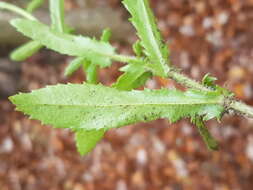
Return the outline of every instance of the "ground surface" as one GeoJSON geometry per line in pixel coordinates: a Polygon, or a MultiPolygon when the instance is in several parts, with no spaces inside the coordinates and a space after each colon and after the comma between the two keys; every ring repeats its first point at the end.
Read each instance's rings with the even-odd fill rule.
{"type": "MultiPolygon", "coordinates": [[[[235,116],[231,117],[225,116],[220,124],[213,121],[208,125],[214,135],[220,142],[220,152],[209,152],[189,121],[182,121],[172,125],[163,120],[132,126],[110,131],[105,138],[90,155],[82,158],[76,151],[72,134],[66,130],[53,130],[48,126],[41,126],[39,122],[30,120],[21,113],[14,112],[14,107],[5,99],[1,99],[0,104],[0,190],[113,190],[191,190],[250,190],[253,186],[253,121],[235,116]]],[[[213,0],[207,1],[187,0],[152,0],[152,6],[159,21],[159,26],[165,39],[171,47],[171,56],[174,64],[182,68],[183,72],[199,80],[207,71],[219,78],[218,83],[234,91],[237,97],[253,105],[253,34],[253,0],[213,0]]],[[[63,77],[64,68],[70,59],[47,51],[43,51],[21,64],[21,84],[23,91],[40,88],[48,84],[52,84],[69,82],[80,83],[84,77],[81,72],[69,79],[63,77]]],[[[115,64],[111,69],[102,70],[100,74],[101,81],[105,84],[111,84],[119,74],[117,70],[119,64],[115,64]]],[[[147,86],[153,88],[174,85],[171,81],[157,79],[148,82],[147,86]]],[[[118,0],[101,0],[97,3],[108,3],[117,9],[120,4],[118,0]]],[[[130,52],[128,45],[115,43],[125,54],[130,52]]],[[[74,8],[73,2],[67,1],[68,8],[74,8]]]]}

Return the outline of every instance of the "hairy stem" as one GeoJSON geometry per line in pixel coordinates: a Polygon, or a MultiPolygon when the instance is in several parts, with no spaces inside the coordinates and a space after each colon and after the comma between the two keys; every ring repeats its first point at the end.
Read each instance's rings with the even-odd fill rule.
{"type": "Polygon", "coordinates": [[[23,9],[11,4],[4,2],[0,2],[0,9],[5,9],[16,13],[30,20],[38,20],[35,17],[23,9]]]}
{"type": "MultiPolygon", "coordinates": [[[[198,82],[182,74],[177,71],[171,71],[168,73],[168,77],[174,80],[180,84],[187,87],[200,90],[209,91],[211,90],[198,82]]],[[[232,99],[231,101],[227,101],[229,102],[227,106],[226,104],[225,106],[228,110],[231,109],[234,111],[235,111],[235,113],[243,115],[243,116],[253,118],[253,107],[249,106],[242,102],[232,99]]]]}
{"type": "Polygon", "coordinates": [[[126,63],[132,63],[141,62],[143,61],[139,58],[137,58],[133,56],[122,55],[118,54],[110,55],[104,55],[103,53],[103,55],[108,57],[115,61],[126,63]]]}
{"type": "MultiPolygon", "coordinates": [[[[207,91],[211,91],[211,89],[192,79],[181,73],[174,68],[171,68],[169,72],[168,73],[168,78],[170,78],[172,79],[178,83],[189,88],[190,88],[207,91]]],[[[242,102],[232,99],[228,105],[225,105],[227,109],[231,109],[233,110],[237,113],[243,115],[247,117],[253,118],[253,107],[249,106],[242,102]]],[[[129,56],[119,55],[118,55],[111,56],[111,58],[116,61],[125,62],[135,62],[142,61],[138,58],[129,56]]]]}
{"type": "MultiPolygon", "coordinates": [[[[180,84],[187,87],[200,90],[209,91],[211,90],[193,79],[190,78],[182,74],[177,71],[171,71],[168,73],[168,77],[174,80],[180,84]]],[[[229,102],[227,106],[226,104],[225,106],[228,110],[231,109],[234,111],[235,111],[235,113],[243,115],[243,116],[253,118],[253,107],[249,106],[242,102],[232,99],[231,101],[227,101],[229,102]]]]}
{"type": "Polygon", "coordinates": [[[237,113],[241,114],[247,117],[253,118],[253,107],[247,105],[239,101],[233,100],[230,105],[229,107],[237,113]]]}
{"type": "Polygon", "coordinates": [[[198,82],[193,79],[191,79],[185,75],[180,73],[177,71],[174,70],[176,69],[171,69],[168,74],[168,77],[174,80],[178,83],[189,88],[197,89],[200,90],[209,91],[212,90],[208,88],[198,82]]]}

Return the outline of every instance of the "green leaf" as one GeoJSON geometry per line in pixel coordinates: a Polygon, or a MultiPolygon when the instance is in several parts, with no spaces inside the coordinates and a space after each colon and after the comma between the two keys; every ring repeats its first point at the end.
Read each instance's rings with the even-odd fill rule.
{"type": "Polygon", "coordinates": [[[97,83],[97,65],[95,64],[91,64],[91,62],[87,60],[88,59],[81,57],[79,57],[70,62],[70,63],[65,70],[64,76],[69,76],[71,75],[82,66],[83,66],[84,70],[86,74],[86,79],[88,83],[95,84],[97,83]]]}
{"type": "Polygon", "coordinates": [[[205,75],[202,80],[202,85],[203,85],[210,88],[210,89],[214,90],[223,95],[229,99],[232,99],[230,98],[234,97],[234,93],[231,92],[225,88],[221,87],[214,82],[218,80],[216,79],[218,78],[211,76],[209,73],[205,75]]]}
{"type": "Polygon", "coordinates": [[[43,46],[44,45],[42,45],[37,41],[30,41],[19,47],[12,52],[11,52],[10,56],[11,60],[16,61],[23,61],[30,57],[35,53],[39,51],[43,46]]]}
{"type": "Polygon", "coordinates": [[[110,39],[112,34],[111,30],[107,28],[108,29],[104,29],[100,40],[104,42],[109,42],[110,39]]]}
{"type": "Polygon", "coordinates": [[[202,84],[205,86],[209,87],[213,89],[216,89],[216,86],[215,81],[217,81],[217,78],[216,77],[212,77],[209,73],[205,75],[202,80],[202,84]]]}
{"type": "Polygon", "coordinates": [[[169,71],[168,62],[168,49],[166,45],[162,41],[161,35],[157,27],[156,23],[155,18],[148,4],[148,0],[124,0],[123,3],[126,8],[130,13],[132,16],[131,21],[135,27],[137,31],[138,36],[140,37],[142,46],[145,50],[144,52],[149,59],[152,63],[151,67],[154,71],[156,75],[163,76],[167,76],[167,72],[169,71]]]}
{"type": "Polygon", "coordinates": [[[87,62],[83,65],[84,70],[86,74],[86,79],[87,83],[93,84],[97,84],[98,82],[98,75],[97,77],[98,66],[89,61],[85,61],[87,62]]]}
{"type": "Polygon", "coordinates": [[[85,155],[90,152],[103,137],[105,132],[103,131],[105,130],[92,130],[88,131],[84,130],[78,130],[80,131],[76,131],[75,136],[76,144],[78,151],[82,156],[85,155]]]}
{"type": "Polygon", "coordinates": [[[65,26],[64,15],[64,0],[51,0],[49,1],[50,5],[50,13],[52,29],[62,33],[66,32],[65,26]]]}
{"type": "Polygon", "coordinates": [[[199,132],[203,139],[203,140],[210,151],[211,150],[218,150],[219,148],[218,143],[213,137],[208,130],[208,129],[204,124],[203,119],[200,117],[196,117],[192,119],[192,121],[197,127],[199,132]]]}
{"type": "Polygon", "coordinates": [[[26,11],[30,13],[34,12],[34,11],[40,7],[44,2],[44,0],[31,0],[31,1],[27,6],[26,11]]]}
{"type": "Polygon", "coordinates": [[[41,23],[36,21],[32,21],[24,19],[16,19],[11,21],[11,23],[18,31],[31,38],[38,41],[42,44],[48,48],[63,54],[66,54],[72,56],[83,57],[103,67],[109,66],[111,63],[111,59],[107,57],[114,56],[114,49],[109,43],[96,41],[96,40],[85,37],[71,35],[69,34],[64,34],[53,30],[47,26],[41,23]]]}
{"type": "Polygon", "coordinates": [[[133,64],[129,64],[122,69],[125,70],[125,73],[119,77],[117,81],[113,86],[114,87],[119,90],[132,90],[132,89],[140,87],[142,85],[143,85],[144,80],[143,82],[142,78],[143,79],[142,75],[147,76],[143,74],[148,72],[147,71],[144,66],[140,64],[135,63],[133,64]]]}
{"type": "MultiPolygon", "coordinates": [[[[52,28],[57,31],[59,32],[63,32],[67,30],[70,30],[65,26],[64,19],[64,0],[50,0],[50,12],[52,24],[52,28]]],[[[37,52],[44,46],[37,41],[32,41],[23,45],[12,52],[10,56],[12,60],[17,61],[23,61],[28,58],[30,57],[37,52]]],[[[27,12],[32,12],[43,4],[44,0],[33,0],[28,4],[27,8],[27,12]]]]}
{"type": "Polygon", "coordinates": [[[133,45],[133,49],[135,53],[137,56],[137,57],[141,57],[142,55],[142,53],[143,49],[142,51],[141,41],[137,40],[133,45]]]}
{"type": "Polygon", "coordinates": [[[100,85],[82,84],[68,84],[66,85],[60,84],[55,86],[51,86],[28,93],[23,93],[10,97],[10,101],[17,106],[17,110],[29,115],[31,119],[37,119],[42,121],[42,123],[52,125],[58,128],[70,128],[76,130],[84,129],[85,130],[94,130],[115,128],[139,122],[145,122],[162,118],[166,118],[173,122],[186,117],[202,116],[205,121],[220,116],[223,112],[223,96],[219,96],[216,92],[206,92],[192,91],[183,92],[175,90],[162,89],[158,90],[132,91],[121,91],[100,85]]]}
{"type": "Polygon", "coordinates": [[[132,89],[135,89],[140,87],[146,84],[147,81],[153,76],[151,72],[147,72],[143,73],[139,78],[138,76],[138,79],[134,81],[132,85],[132,89]]]}
{"type": "Polygon", "coordinates": [[[65,76],[69,76],[71,75],[81,67],[84,63],[86,59],[82,57],[77,57],[79,58],[76,58],[69,63],[69,64],[66,68],[64,74],[65,76]]]}

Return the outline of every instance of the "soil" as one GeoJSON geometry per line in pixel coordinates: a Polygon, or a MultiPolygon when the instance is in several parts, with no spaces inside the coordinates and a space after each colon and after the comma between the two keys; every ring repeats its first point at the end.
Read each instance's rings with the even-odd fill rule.
{"type": "MultiPolygon", "coordinates": [[[[0,103],[0,190],[7,190],[129,190],[214,190],[251,190],[253,186],[253,120],[237,116],[225,116],[220,123],[213,121],[208,122],[208,127],[214,136],[218,139],[220,146],[220,151],[209,151],[194,128],[187,119],[174,124],[161,120],[129,126],[108,132],[105,138],[88,156],[82,157],[76,151],[73,134],[67,130],[53,129],[49,126],[42,126],[39,121],[30,120],[21,113],[14,111],[15,107],[5,98],[1,98],[0,103]]],[[[183,72],[199,81],[207,72],[218,78],[218,84],[232,90],[238,98],[247,103],[253,105],[253,34],[253,0],[208,0],[204,1],[192,0],[152,0],[152,6],[158,19],[158,24],[163,36],[170,47],[172,63],[181,68],[183,72]]],[[[64,69],[71,59],[46,50],[42,51],[20,64],[21,73],[15,84],[23,83],[19,87],[19,91],[25,92],[52,84],[72,82],[81,83],[84,79],[83,71],[78,71],[72,78],[63,77],[64,69]]],[[[119,75],[118,68],[123,65],[115,62],[112,67],[100,70],[100,79],[103,84],[108,85],[112,84],[119,75]]],[[[155,78],[145,85],[150,88],[155,88],[177,86],[173,81],[159,78],[155,78]]],[[[122,16],[128,18],[127,13],[121,7],[119,0],[98,0],[97,4],[109,4],[114,8],[122,9],[122,16]]],[[[130,45],[113,42],[120,52],[131,54],[130,45]]],[[[68,9],[73,9],[80,4],[76,1],[67,0],[66,5],[68,9]]],[[[6,60],[6,56],[0,59],[6,60]]]]}

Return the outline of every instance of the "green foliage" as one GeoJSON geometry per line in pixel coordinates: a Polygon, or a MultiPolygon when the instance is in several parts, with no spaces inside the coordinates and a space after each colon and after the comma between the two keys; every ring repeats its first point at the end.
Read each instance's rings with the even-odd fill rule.
{"type": "Polygon", "coordinates": [[[26,43],[23,45],[19,47],[10,54],[10,58],[14,61],[21,61],[25,60],[40,50],[43,46],[44,45],[42,45],[37,41],[31,41],[27,43],[26,43]]]}
{"type": "Polygon", "coordinates": [[[0,2],[0,9],[7,10],[11,11],[22,16],[27,19],[34,20],[38,20],[35,17],[28,12],[14,5],[10,4],[6,2],[0,2]]]}
{"type": "Polygon", "coordinates": [[[66,76],[70,76],[71,75],[83,65],[86,59],[83,57],[79,57],[77,58],[72,61],[71,62],[70,64],[66,67],[64,75],[66,76]]]}
{"type": "Polygon", "coordinates": [[[88,130],[90,131],[84,130],[78,130],[80,131],[76,131],[75,135],[76,145],[78,150],[81,155],[85,155],[90,152],[103,137],[105,132],[103,131],[105,130],[88,130]]]}
{"type": "Polygon", "coordinates": [[[134,63],[135,64],[130,64],[122,68],[121,71],[124,71],[125,73],[119,77],[117,81],[113,86],[114,87],[120,90],[131,90],[139,87],[143,85],[152,75],[151,73],[146,70],[146,69],[142,64],[134,63]]]}
{"type": "Polygon", "coordinates": [[[135,53],[137,56],[137,57],[141,57],[143,52],[142,45],[141,46],[141,42],[142,41],[138,40],[133,44],[133,49],[135,53]]]}
{"type": "Polygon", "coordinates": [[[144,52],[152,64],[149,68],[152,68],[156,75],[163,76],[163,77],[167,76],[167,72],[169,71],[169,68],[167,64],[168,62],[168,50],[167,45],[162,42],[162,39],[159,31],[156,25],[155,18],[148,4],[148,0],[124,0],[123,3],[132,16],[131,21],[135,27],[137,31],[137,33],[141,40],[141,44],[145,50],[144,52]]]}
{"type": "MultiPolygon", "coordinates": [[[[40,22],[30,14],[37,7],[31,5],[29,12],[9,4],[0,2],[0,8],[14,11],[27,19],[14,19],[10,22],[17,30],[33,40],[24,45],[11,54],[11,58],[18,61],[23,60],[35,53],[43,46],[60,53],[75,57],[65,70],[65,75],[69,76],[82,67],[86,75],[86,84],[62,84],[51,86],[28,93],[23,93],[10,97],[11,102],[16,105],[18,111],[22,111],[33,119],[38,119],[45,124],[49,124],[57,128],[70,128],[75,134],[78,151],[83,155],[87,154],[103,137],[107,130],[141,122],[146,122],[162,118],[167,119],[172,123],[184,118],[190,118],[197,128],[208,148],[212,150],[218,150],[218,145],[205,126],[204,122],[213,118],[220,120],[224,113],[233,107],[253,116],[253,109],[233,100],[233,94],[227,90],[215,84],[216,79],[207,74],[203,79],[201,84],[184,76],[168,64],[169,53],[167,45],[163,43],[160,33],[156,25],[155,18],[148,4],[148,0],[124,0],[123,3],[132,16],[131,20],[137,31],[139,38],[133,46],[136,57],[117,54],[114,47],[110,43],[111,32],[108,28],[103,31],[100,40],[82,36],[69,34],[71,29],[64,23],[64,0],[50,0],[50,12],[52,25],[50,27],[40,22]],[[184,91],[166,89],[137,91],[132,89],[143,87],[152,76],[170,77],[181,84],[191,88],[184,91]],[[111,87],[105,87],[99,83],[97,72],[101,68],[111,66],[112,61],[119,61],[127,64],[120,69],[123,73],[111,87]]],[[[35,0],[35,4],[39,2],[35,0]]]]}
{"type": "MultiPolygon", "coordinates": [[[[111,65],[103,65],[103,63],[101,62],[94,62],[94,60],[92,59],[88,59],[84,57],[78,57],[71,62],[70,63],[65,70],[65,76],[69,76],[71,75],[82,66],[83,66],[83,69],[86,74],[86,80],[88,83],[95,84],[98,82],[98,78],[97,74],[98,66],[102,67],[100,68],[106,67],[111,65]]],[[[111,35],[111,30],[109,29],[105,29],[102,34],[100,41],[105,43],[109,42],[111,35]]]]}
{"type": "Polygon", "coordinates": [[[196,117],[192,119],[192,121],[197,127],[200,134],[203,138],[203,139],[207,146],[210,150],[218,150],[218,144],[217,142],[212,136],[205,125],[204,126],[203,118],[199,117],[196,117]]]}
{"type": "Polygon", "coordinates": [[[216,88],[217,84],[216,86],[215,81],[217,81],[217,78],[210,76],[210,74],[206,74],[203,78],[202,80],[202,84],[205,86],[209,87],[213,89],[217,89],[216,88]]]}
{"type": "Polygon", "coordinates": [[[26,9],[28,13],[29,12],[31,13],[41,6],[44,2],[44,0],[30,0],[32,1],[28,4],[26,9]]]}
{"type": "Polygon", "coordinates": [[[109,42],[110,39],[112,34],[111,30],[108,28],[104,30],[103,31],[101,38],[101,41],[105,42],[109,42]]]}
{"type": "Polygon", "coordinates": [[[21,111],[31,116],[31,118],[40,120],[45,124],[50,124],[57,128],[64,128],[92,130],[108,129],[115,128],[139,122],[145,122],[154,120],[160,118],[166,118],[173,122],[186,117],[194,118],[196,116],[203,116],[204,121],[214,118],[219,118],[223,112],[223,108],[220,104],[224,99],[215,92],[209,92],[191,91],[183,92],[175,90],[162,89],[158,90],[130,91],[121,91],[100,85],[80,84],[69,84],[63,85],[49,86],[43,89],[37,90],[27,94],[21,94],[11,97],[10,100],[17,106],[17,110],[21,111]]]}
{"type": "Polygon", "coordinates": [[[62,54],[73,56],[84,57],[92,61],[97,64],[101,65],[101,67],[109,66],[111,63],[111,59],[107,57],[111,55],[113,56],[114,52],[114,48],[108,43],[99,41],[85,37],[61,33],[52,29],[49,27],[37,21],[33,21],[24,19],[16,19],[11,21],[11,24],[20,32],[36,41],[38,41],[42,44],[48,48],[58,52],[62,54]]]}
{"type": "Polygon", "coordinates": [[[66,28],[64,18],[64,0],[51,0],[49,1],[50,5],[50,11],[51,21],[52,29],[59,32],[63,33],[66,32],[67,29],[66,28]]]}
{"type": "MultiPolygon", "coordinates": [[[[64,17],[64,0],[50,0],[50,11],[52,26],[53,30],[60,32],[69,32],[69,27],[65,26],[64,17]]],[[[11,53],[10,58],[14,61],[24,61],[35,53],[39,51],[43,46],[42,44],[37,41],[32,41],[23,45],[15,50],[11,53]]],[[[32,12],[36,9],[40,7],[44,2],[44,0],[33,0],[28,4],[27,8],[27,12],[32,12]]],[[[32,20],[34,19],[30,19],[28,20],[32,20]]]]}
{"type": "Polygon", "coordinates": [[[213,90],[215,90],[219,92],[219,93],[224,95],[226,97],[230,99],[234,97],[234,93],[233,93],[226,89],[217,85],[216,83],[215,85],[215,81],[217,81],[217,78],[216,77],[212,77],[208,72],[203,78],[202,81],[202,85],[207,87],[213,90]]]}
{"type": "Polygon", "coordinates": [[[91,61],[88,61],[88,59],[85,63],[84,65],[83,63],[83,68],[86,74],[86,79],[87,83],[93,84],[97,84],[98,82],[98,78],[97,74],[98,66],[91,61]]]}

